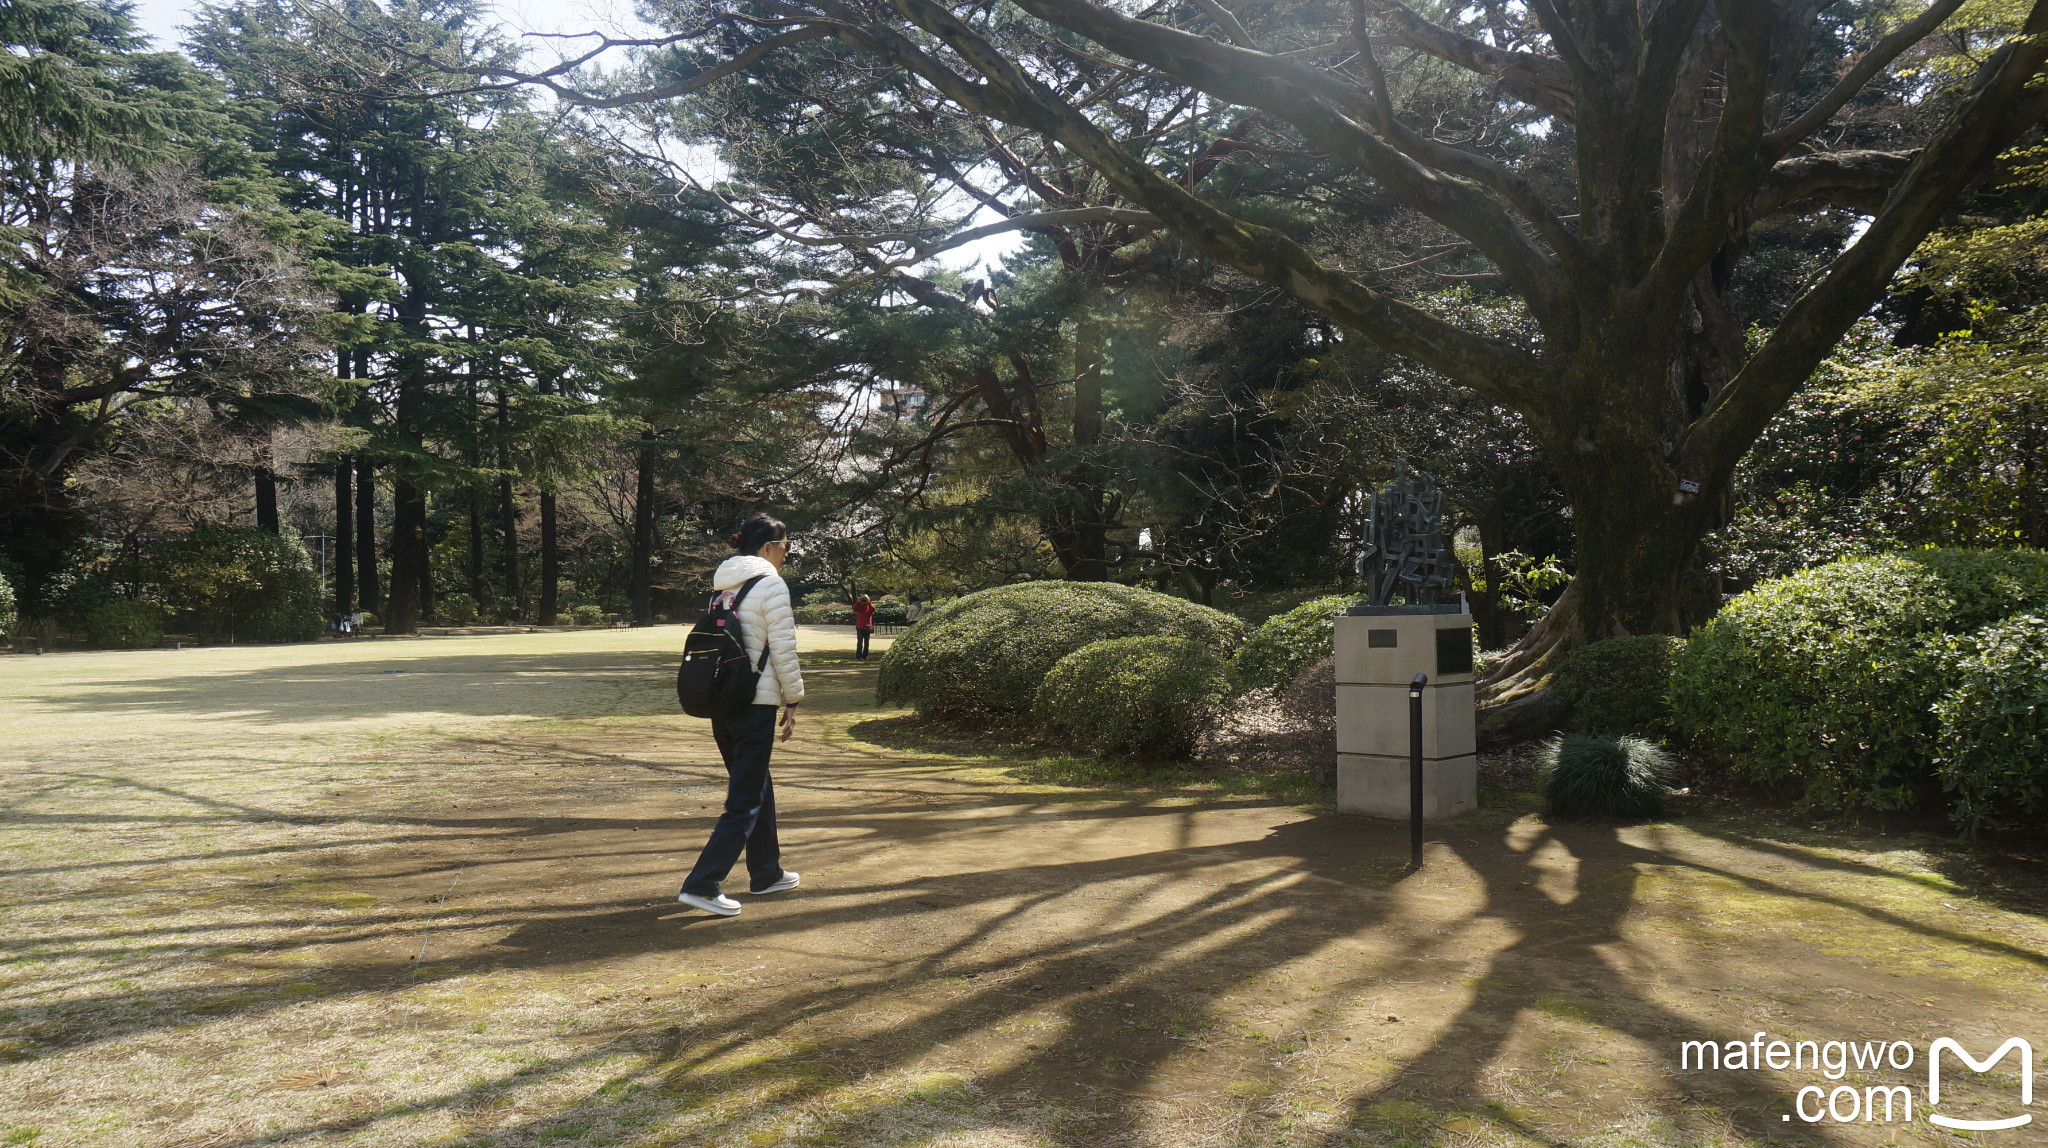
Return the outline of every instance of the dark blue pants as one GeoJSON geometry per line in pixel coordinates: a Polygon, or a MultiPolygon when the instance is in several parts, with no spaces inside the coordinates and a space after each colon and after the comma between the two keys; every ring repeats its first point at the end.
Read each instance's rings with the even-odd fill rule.
{"type": "Polygon", "coordinates": [[[856,632],[857,638],[856,658],[863,660],[869,656],[870,643],[873,632],[872,628],[857,628],[856,632]]]}
{"type": "Polygon", "coordinates": [[[683,892],[706,897],[720,894],[720,885],[744,850],[751,884],[756,889],[771,885],[782,877],[769,766],[779,707],[771,705],[753,705],[737,717],[712,720],[713,734],[728,771],[729,785],[724,809],[702,853],[682,887],[683,892]]]}

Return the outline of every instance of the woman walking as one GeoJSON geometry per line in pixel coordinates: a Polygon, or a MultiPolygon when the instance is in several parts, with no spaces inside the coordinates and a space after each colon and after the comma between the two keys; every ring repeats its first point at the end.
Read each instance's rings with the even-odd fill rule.
{"type": "Polygon", "coordinates": [[[876,609],[868,595],[862,595],[852,608],[857,641],[856,660],[864,660],[868,659],[873,631],[876,609]]]}
{"type": "Polygon", "coordinates": [[[778,575],[789,554],[786,526],[771,516],[757,513],[743,520],[728,542],[738,553],[722,563],[712,578],[715,594],[735,593],[757,578],[739,600],[737,611],[749,665],[761,665],[764,642],[768,651],[751,707],[735,717],[713,719],[712,730],[729,776],[729,788],[723,811],[678,898],[681,903],[720,916],[738,915],[742,905],[721,892],[721,884],[744,850],[752,895],[775,893],[798,887],[799,874],[781,867],[769,763],[780,713],[780,739],[786,741],[794,734],[796,710],[804,694],[788,587],[778,575]]]}

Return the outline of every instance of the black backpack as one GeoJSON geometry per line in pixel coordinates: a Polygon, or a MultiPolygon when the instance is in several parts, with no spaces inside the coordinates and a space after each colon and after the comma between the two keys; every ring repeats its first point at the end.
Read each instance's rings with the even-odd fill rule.
{"type": "Polygon", "coordinates": [[[724,718],[736,716],[752,705],[761,672],[765,669],[769,651],[765,636],[759,663],[750,667],[742,639],[738,609],[745,596],[764,575],[750,579],[736,590],[713,594],[708,611],[688,635],[676,682],[678,700],[685,713],[700,718],[724,718]]]}

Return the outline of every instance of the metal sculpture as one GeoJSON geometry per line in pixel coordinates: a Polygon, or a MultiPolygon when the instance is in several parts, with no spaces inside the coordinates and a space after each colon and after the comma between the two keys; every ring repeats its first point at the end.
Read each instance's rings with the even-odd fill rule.
{"type": "Polygon", "coordinates": [[[1411,471],[1404,461],[1397,461],[1396,480],[1380,491],[1371,504],[1359,560],[1359,573],[1366,578],[1373,606],[1389,606],[1396,590],[1400,591],[1409,605],[1432,605],[1452,584],[1454,556],[1441,537],[1444,497],[1424,475],[1411,471]]]}

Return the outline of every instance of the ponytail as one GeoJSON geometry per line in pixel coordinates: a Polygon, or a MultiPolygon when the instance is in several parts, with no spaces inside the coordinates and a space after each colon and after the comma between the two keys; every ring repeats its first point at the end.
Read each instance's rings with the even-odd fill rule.
{"type": "Polygon", "coordinates": [[[770,542],[786,539],[788,534],[787,526],[779,520],[765,513],[755,513],[740,521],[735,531],[728,538],[729,545],[741,555],[757,555],[762,546],[770,542]]]}

